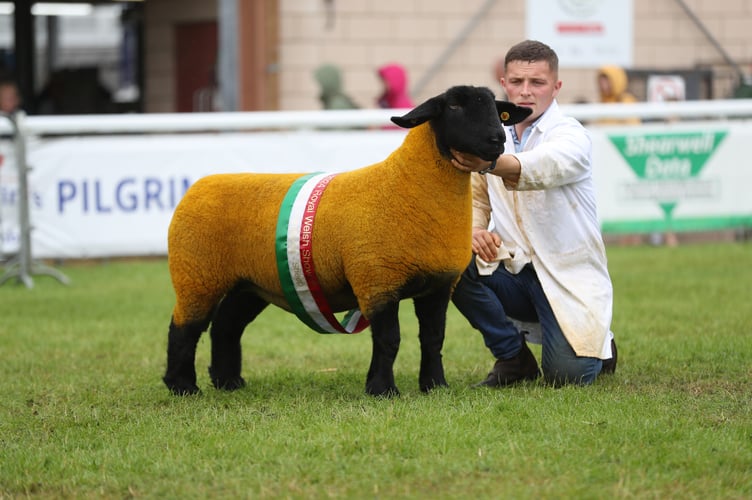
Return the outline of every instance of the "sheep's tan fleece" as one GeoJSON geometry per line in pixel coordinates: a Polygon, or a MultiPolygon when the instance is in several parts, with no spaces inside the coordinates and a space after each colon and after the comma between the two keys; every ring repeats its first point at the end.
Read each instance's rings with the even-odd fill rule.
{"type": "MultiPolygon", "coordinates": [[[[334,312],[358,307],[367,318],[385,302],[396,300],[401,286],[411,281],[445,273],[460,275],[471,259],[471,225],[472,213],[469,175],[459,171],[436,150],[434,135],[429,123],[410,129],[402,146],[383,161],[360,169],[341,173],[331,181],[320,202],[313,231],[314,262],[320,283],[334,312]]],[[[206,318],[216,303],[239,279],[247,280],[262,299],[288,310],[278,275],[275,253],[275,232],[280,205],[291,184],[303,174],[220,174],[203,178],[193,185],[175,211],[168,234],[169,266],[177,299],[172,318],[177,326],[206,318]]]]}

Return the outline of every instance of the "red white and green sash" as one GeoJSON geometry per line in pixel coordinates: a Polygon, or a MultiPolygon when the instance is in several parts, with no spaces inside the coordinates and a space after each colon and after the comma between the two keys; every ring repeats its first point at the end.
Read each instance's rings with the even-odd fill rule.
{"type": "Polygon", "coordinates": [[[341,323],[337,320],[324,296],[314,268],[312,245],[312,231],[317,208],[327,185],[336,174],[315,173],[305,175],[294,182],[283,200],[277,222],[275,246],[278,270],[284,294],[296,315],[311,328],[320,333],[357,333],[366,328],[369,324],[366,318],[356,309],[349,311],[341,323]]]}

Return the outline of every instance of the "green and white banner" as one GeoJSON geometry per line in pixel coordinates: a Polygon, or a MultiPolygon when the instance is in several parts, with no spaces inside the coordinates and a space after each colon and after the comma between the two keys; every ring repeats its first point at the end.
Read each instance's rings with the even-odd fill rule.
{"type": "Polygon", "coordinates": [[[730,122],[724,127],[715,122],[711,127],[698,124],[651,124],[627,127],[592,127],[594,146],[594,173],[598,196],[599,212],[604,233],[640,233],[656,231],[697,231],[726,229],[752,225],[752,194],[749,188],[752,184],[752,129],[748,124],[730,122]]]}

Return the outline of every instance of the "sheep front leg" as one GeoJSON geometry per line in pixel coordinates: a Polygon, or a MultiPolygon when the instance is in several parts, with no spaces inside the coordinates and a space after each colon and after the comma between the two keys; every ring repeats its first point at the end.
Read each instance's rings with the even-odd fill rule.
{"type": "Polygon", "coordinates": [[[399,349],[400,339],[400,331],[398,315],[398,301],[388,304],[369,318],[371,326],[373,347],[372,358],[366,381],[366,393],[375,396],[392,397],[399,396],[399,391],[394,380],[393,366],[399,349]]]}
{"type": "Polygon", "coordinates": [[[196,348],[199,338],[207,326],[207,322],[193,322],[181,327],[177,326],[172,319],[169,327],[168,342],[167,367],[163,382],[175,395],[188,395],[198,393],[199,389],[196,384],[195,359],[196,348]]]}
{"type": "Polygon", "coordinates": [[[421,349],[421,361],[419,377],[419,386],[421,391],[428,392],[436,387],[448,385],[445,378],[441,353],[445,337],[446,319],[446,313],[450,298],[450,289],[448,288],[426,296],[418,297],[414,299],[415,312],[419,322],[419,337],[421,349]]]}

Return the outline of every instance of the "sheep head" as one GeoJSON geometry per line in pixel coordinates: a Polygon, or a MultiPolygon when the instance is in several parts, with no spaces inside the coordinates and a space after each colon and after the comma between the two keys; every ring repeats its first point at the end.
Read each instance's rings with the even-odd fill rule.
{"type": "Polygon", "coordinates": [[[401,117],[392,117],[391,121],[400,127],[411,128],[429,121],[436,136],[437,147],[444,158],[451,158],[450,149],[475,155],[487,161],[492,161],[504,152],[505,135],[502,125],[512,125],[525,119],[532,111],[528,108],[520,107],[506,101],[498,101],[490,89],[485,87],[463,86],[450,87],[446,92],[429,99],[401,117]]]}

